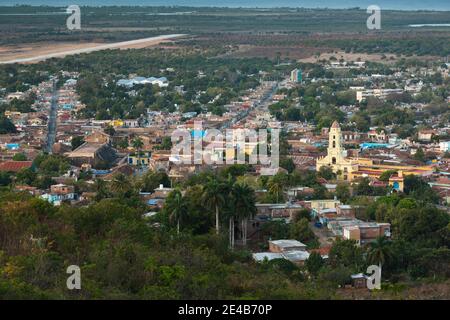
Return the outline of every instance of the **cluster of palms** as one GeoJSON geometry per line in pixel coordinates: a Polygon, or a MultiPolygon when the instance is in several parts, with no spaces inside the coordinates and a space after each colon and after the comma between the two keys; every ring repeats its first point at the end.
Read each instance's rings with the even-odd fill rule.
{"type": "Polygon", "coordinates": [[[143,182],[131,179],[122,173],[115,173],[111,181],[108,182],[102,179],[96,179],[93,186],[93,190],[96,194],[95,198],[96,202],[106,198],[114,197],[121,198],[128,198],[133,194],[137,192],[138,186],[143,182]]]}
{"type": "Polygon", "coordinates": [[[380,268],[388,261],[392,258],[391,242],[384,236],[379,236],[375,241],[371,242],[368,248],[367,256],[368,262],[374,264],[378,264],[380,268]]]}
{"type": "MultiPolygon", "coordinates": [[[[221,220],[228,220],[228,226],[230,247],[234,248],[235,242],[235,225],[236,221],[240,221],[241,225],[241,237],[243,245],[246,245],[247,235],[247,221],[256,213],[255,198],[255,194],[253,189],[246,184],[236,182],[230,177],[225,180],[220,180],[215,177],[210,177],[206,183],[202,186],[202,202],[205,208],[215,215],[215,224],[216,234],[220,234],[221,228],[221,220]]],[[[178,234],[180,231],[180,223],[189,219],[189,212],[186,204],[187,200],[183,195],[180,189],[176,188],[171,194],[166,201],[164,210],[168,213],[171,221],[176,222],[178,234]]]]}

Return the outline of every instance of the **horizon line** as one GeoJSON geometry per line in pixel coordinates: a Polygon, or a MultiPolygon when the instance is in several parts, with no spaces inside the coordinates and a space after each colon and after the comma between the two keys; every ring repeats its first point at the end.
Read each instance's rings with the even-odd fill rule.
{"type": "MultiPolygon", "coordinates": [[[[335,7],[337,8],[323,6],[313,7],[306,6],[308,7],[276,6],[270,7],[248,6],[230,6],[208,5],[189,5],[191,6],[183,5],[138,5],[116,4],[98,5],[91,4],[87,5],[79,5],[79,7],[87,7],[98,8],[107,7],[150,8],[206,8],[229,9],[263,9],[267,10],[274,9],[298,9],[321,10],[361,10],[365,12],[366,8],[357,6],[341,7],[335,7]]],[[[392,8],[381,7],[382,10],[395,11],[418,12],[422,11],[427,12],[450,12],[450,8],[446,9],[439,9],[435,8],[431,9],[414,9],[392,8]]],[[[8,7],[12,8],[17,7],[37,7],[60,8],[67,7],[67,5],[34,4],[19,4],[10,4],[0,5],[0,7],[8,7]]]]}

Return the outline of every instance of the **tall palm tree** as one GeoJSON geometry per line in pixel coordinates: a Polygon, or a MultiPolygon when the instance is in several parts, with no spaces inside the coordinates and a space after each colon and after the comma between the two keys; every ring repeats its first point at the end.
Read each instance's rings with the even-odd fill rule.
{"type": "Polygon", "coordinates": [[[184,197],[179,189],[174,189],[168,197],[165,205],[165,209],[169,213],[169,217],[171,221],[176,221],[177,225],[177,234],[181,233],[180,232],[180,221],[184,220],[187,215],[188,211],[186,202],[184,197]]]}
{"type": "Polygon", "coordinates": [[[277,204],[279,201],[280,193],[282,193],[283,189],[283,184],[280,180],[272,178],[272,179],[269,180],[267,184],[268,186],[269,192],[276,195],[277,204]]]}
{"type": "Polygon", "coordinates": [[[227,179],[222,182],[222,194],[224,195],[225,199],[226,206],[224,206],[223,210],[228,218],[229,222],[229,242],[230,248],[234,248],[234,224],[236,216],[236,213],[233,206],[232,195],[233,186],[236,180],[229,174],[227,179]]]}
{"type": "Polygon", "coordinates": [[[128,192],[130,187],[128,179],[123,173],[119,173],[115,174],[112,180],[110,185],[111,191],[112,191],[122,197],[123,196],[128,192]]]}
{"type": "Polygon", "coordinates": [[[205,206],[212,210],[215,210],[216,230],[216,234],[219,234],[220,229],[219,208],[225,205],[225,196],[223,193],[223,185],[218,181],[216,177],[212,178],[209,178],[207,183],[205,184],[203,188],[202,201],[205,206]]]}
{"type": "Polygon", "coordinates": [[[143,146],[143,142],[141,138],[139,137],[137,137],[132,140],[132,146],[136,151],[137,149],[138,161],[138,165],[140,168],[141,164],[140,158],[141,152],[141,150],[143,146]]]}
{"type": "Polygon", "coordinates": [[[94,185],[94,189],[96,193],[95,200],[98,201],[108,197],[108,191],[106,187],[106,182],[102,179],[96,179],[94,185]]]}
{"type": "MultiPolygon", "coordinates": [[[[255,194],[253,189],[249,186],[245,184],[235,183],[232,190],[233,203],[235,215],[241,220],[241,234],[244,246],[246,245],[247,237],[247,224],[248,218],[253,216],[256,212],[255,199],[255,194]]],[[[234,246],[234,238],[232,243],[234,246]]]]}
{"type": "Polygon", "coordinates": [[[384,236],[379,236],[375,241],[371,242],[369,247],[368,254],[368,261],[371,263],[377,264],[381,267],[388,260],[392,257],[392,254],[390,245],[390,241],[384,236]]]}

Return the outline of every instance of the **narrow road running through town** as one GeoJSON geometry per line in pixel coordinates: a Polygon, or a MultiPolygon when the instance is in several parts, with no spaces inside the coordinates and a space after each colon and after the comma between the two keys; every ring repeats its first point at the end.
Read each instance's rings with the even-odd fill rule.
{"type": "Polygon", "coordinates": [[[56,138],[56,129],[58,98],[58,91],[56,85],[56,80],[54,80],[53,85],[52,94],[51,105],[49,114],[48,127],[46,151],[48,154],[52,153],[52,148],[56,138]]]}

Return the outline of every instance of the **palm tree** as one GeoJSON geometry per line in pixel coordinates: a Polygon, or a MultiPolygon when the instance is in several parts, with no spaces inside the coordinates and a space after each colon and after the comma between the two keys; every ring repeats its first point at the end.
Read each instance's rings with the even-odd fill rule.
{"type": "Polygon", "coordinates": [[[113,126],[109,125],[104,129],[104,131],[105,133],[111,136],[114,136],[115,134],[115,130],[113,126]]]}
{"type": "Polygon", "coordinates": [[[110,187],[112,191],[120,196],[124,196],[129,190],[129,182],[127,177],[122,173],[119,173],[115,174],[111,182],[111,183],[110,187]]]}
{"type": "Polygon", "coordinates": [[[223,188],[222,194],[224,195],[225,199],[226,206],[224,206],[223,210],[228,218],[229,222],[229,242],[230,248],[234,248],[234,224],[236,216],[236,212],[233,207],[233,201],[228,201],[233,199],[232,198],[232,194],[233,186],[235,182],[235,179],[229,174],[227,179],[222,183],[222,190],[223,188]]]}
{"type": "MultiPolygon", "coordinates": [[[[251,187],[246,184],[234,183],[232,191],[233,203],[235,215],[241,220],[242,227],[241,231],[241,235],[244,245],[246,245],[247,237],[247,222],[249,217],[253,216],[256,212],[255,199],[255,195],[254,191],[251,187]]],[[[234,238],[232,244],[234,247],[234,238]]],[[[233,234],[234,237],[234,231],[233,234]]]]}
{"type": "Polygon", "coordinates": [[[140,158],[141,152],[141,150],[143,146],[143,142],[141,138],[139,137],[137,137],[132,140],[132,146],[136,151],[137,149],[138,159],[138,166],[142,165],[141,164],[140,158]]]}
{"type": "Polygon", "coordinates": [[[106,187],[106,182],[102,179],[96,179],[94,185],[94,189],[96,193],[95,200],[98,201],[108,197],[108,191],[106,187]]]}
{"type": "Polygon", "coordinates": [[[276,195],[277,204],[279,202],[279,198],[280,194],[283,190],[283,184],[279,179],[275,179],[273,178],[269,180],[268,185],[269,192],[276,195]]]}
{"type": "Polygon", "coordinates": [[[177,234],[181,233],[180,232],[180,221],[184,220],[188,213],[186,202],[184,197],[179,189],[174,189],[168,197],[166,201],[165,208],[170,216],[170,220],[177,222],[177,234]]]}
{"type": "Polygon", "coordinates": [[[223,193],[223,185],[218,181],[216,177],[212,178],[209,178],[208,181],[203,188],[202,200],[204,205],[210,209],[215,210],[216,228],[216,234],[219,234],[220,229],[219,224],[220,223],[219,216],[219,207],[222,207],[225,203],[225,196],[223,193]]]}
{"type": "Polygon", "coordinates": [[[370,243],[368,254],[368,261],[371,263],[377,264],[381,267],[385,262],[391,258],[392,254],[390,245],[390,241],[384,236],[379,236],[375,241],[370,243]]]}

